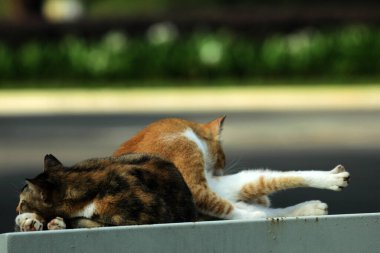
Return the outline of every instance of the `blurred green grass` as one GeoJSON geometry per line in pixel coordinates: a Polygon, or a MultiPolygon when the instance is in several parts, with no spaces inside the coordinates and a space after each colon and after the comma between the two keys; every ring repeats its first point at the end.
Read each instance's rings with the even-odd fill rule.
{"type": "Polygon", "coordinates": [[[82,87],[93,87],[106,82],[111,86],[122,87],[138,82],[142,85],[152,86],[166,84],[187,85],[198,85],[196,80],[208,80],[210,84],[223,85],[223,80],[238,80],[235,85],[245,85],[247,79],[249,84],[284,82],[308,84],[319,83],[366,83],[380,80],[380,29],[372,27],[350,26],[334,32],[326,32],[305,30],[290,34],[276,34],[261,41],[255,40],[224,31],[209,33],[197,32],[187,36],[179,36],[175,27],[168,23],[161,23],[148,30],[146,37],[130,38],[121,32],[115,31],[109,33],[99,40],[86,40],[72,36],[60,41],[30,41],[18,47],[0,43],[0,87],[4,88],[13,82],[26,87],[44,87],[50,81],[57,86],[76,83],[82,87]],[[168,82],[148,81],[150,80],[182,80],[168,82]]]}

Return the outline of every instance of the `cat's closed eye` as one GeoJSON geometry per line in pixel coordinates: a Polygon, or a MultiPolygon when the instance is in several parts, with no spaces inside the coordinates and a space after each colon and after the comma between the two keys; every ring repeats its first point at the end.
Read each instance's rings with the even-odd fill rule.
{"type": "Polygon", "coordinates": [[[25,212],[25,207],[26,209],[27,203],[25,201],[21,201],[20,206],[20,212],[25,212]]]}
{"type": "Polygon", "coordinates": [[[31,210],[30,206],[28,202],[24,200],[23,199],[19,205],[18,210],[15,211],[18,211],[20,213],[25,213],[31,211],[31,210]]]}

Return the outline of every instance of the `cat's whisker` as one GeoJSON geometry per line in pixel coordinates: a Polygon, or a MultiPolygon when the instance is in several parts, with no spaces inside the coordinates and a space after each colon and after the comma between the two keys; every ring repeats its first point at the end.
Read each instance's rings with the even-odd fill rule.
{"type": "Polygon", "coordinates": [[[234,159],[230,162],[227,163],[224,170],[225,174],[230,174],[228,173],[236,172],[236,166],[240,163],[241,159],[242,158],[236,158],[234,159]]]}
{"type": "Polygon", "coordinates": [[[20,188],[19,184],[17,184],[13,182],[11,182],[10,185],[13,191],[17,192],[18,195],[20,192],[20,188]]]}

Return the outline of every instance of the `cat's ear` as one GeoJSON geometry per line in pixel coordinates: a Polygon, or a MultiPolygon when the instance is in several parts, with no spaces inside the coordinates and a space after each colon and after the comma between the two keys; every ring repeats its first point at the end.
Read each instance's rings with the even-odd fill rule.
{"type": "Polygon", "coordinates": [[[37,186],[33,183],[33,179],[25,179],[25,182],[28,188],[32,190],[37,190],[37,186]]]}
{"type": "Polygon", "coordinates": [[[51,154],[46,154],[44,160],[44,171],[46,171],[54,169],[58,169],[63,167],[62,163],[55,157],[51,154]]]}
{"type": "Polygon", "coordinates": [[[225,121],[226,116],[222,116],[209,122],[210,123],[205,124],[205,128],[208,130],[211,135],[215,140],[219,140],[220,138],[221,133],[223,129],[224,119],[225,121]]]}
{"type": "Polygon", "coordinates": [[[29,189],[37,195],[39,195],[41,199],[41,200],[46,201],[48,197],[48,193],[47,195],[48,189],[47,191],[48,185],[43,182],[39,180],[33,179],[26,179],[25,181],[29,189]]]}

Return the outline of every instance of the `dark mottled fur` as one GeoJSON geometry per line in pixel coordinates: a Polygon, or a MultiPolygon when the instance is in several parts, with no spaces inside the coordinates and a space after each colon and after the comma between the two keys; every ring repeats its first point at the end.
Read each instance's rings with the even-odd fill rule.
{"type": "Polygon", "coordinates": [[[196,210],[191,194],[182,177],[173,164],[158,157],[144,154],[128,154],[117,158],[113,157],[100,158],[86,160],[71,167],[64,167],[53,155],[46,155],[45,160],[45,171],[33,179],[28,180],[20,195],[20,202],[17,208],[20,213],[36,213],[46,221],[53,219],[58,216],[63,218],[66,222],[68,227],[89,227],[160,223],[193,221],[196,217],[196,210]],[[92,216],[86,218],[74,215],[91,203],[95,203],[96,209],[92,216]]]}

